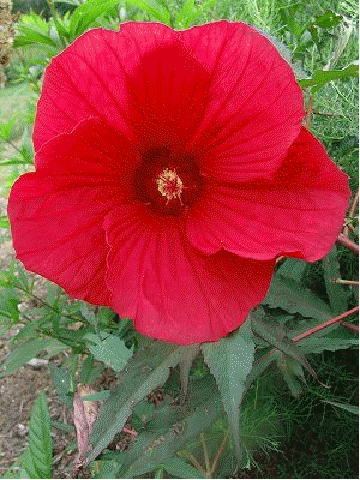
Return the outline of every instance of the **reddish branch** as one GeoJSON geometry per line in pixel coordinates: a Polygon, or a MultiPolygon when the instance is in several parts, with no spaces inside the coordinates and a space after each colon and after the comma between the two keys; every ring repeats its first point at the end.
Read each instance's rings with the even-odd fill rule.
{"type": "Polygon", "coordinates": [[[352,332],[359,334],[359,327],[360,326],[356,325],[343,321],[341,321],[340,324],[345,327],[352,332]]]}
{"type": "Polygon", "coordinates": [[[341,233],[338,237],[336,242],[346,247],[354,253],[358,255],[359,255],[359,246],[352,241],[345,235],[341,233]]]}
{"type": "Polygon", "coordinates": [[[306,128],[309,129],[310,129],[311,123],[311,118],[312,116],[314,99],[312,95],[310,95],[309,103],[308,104],[306,108],[304,123],[306,128]]]}
{"type": "Polygon", "coordinates": [[[332,318],[328,320],[322,324],[318,325],[315,327],[306,331],[299,335],[292,338],[293,342],[297,342],[323,329],[336,323],[342,322],[341,321],[341,320],[359,311],[359,307],[358,306],[353,308],[353,309],[343,313],[340,315],[336,317],[332,318]]]}
{"type": "MultiPolygon", "coordinates": [[[[359,188],[355,196],[349,211],[348,216],[351,219],[355,214],[357,204],[359,200],[359,188]]],[[[346,237],[349,233],[349,227],[350,226],[346,225],[343,230],[343,233],[346,237]]]]}

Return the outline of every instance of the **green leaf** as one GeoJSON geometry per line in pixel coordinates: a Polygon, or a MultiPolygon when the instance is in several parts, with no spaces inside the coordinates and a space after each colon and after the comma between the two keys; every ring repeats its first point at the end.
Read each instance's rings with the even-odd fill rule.
{"type": "Polygon", "coordinates": [[[263,348],[261,351],[261,356],[254,361],[252,368],[246,379],[245,386],[245,393],[250,387],[255,380],[262,375],[262,374],[268,367],[273,361],[277,360],[281,353],[279,350],[275,350],[273,349],[269,350],[265,353],[263,353],[263,348]]]}
{"type": "Polygon", "coordinates": [[[282,352],[280,356],[279,354],[277,361],[277,365],[279,369],[293,396],[299,397],[303,390],[303,386],[306,382],[303,370],[301,364],[293,358],[282,352]],[[301,381],[300,383],[299,378],[301,381]]]}
{"type": "Polygon", "coordinates": [[[127,5],[132,5],[147,13],[151,17],[155,18],[161,22],[170,25],[170,14],[168,10],[155,4],[155,2],[152,3],[157,6],[151,6],[148,1],[144,0],[126,0],[127,5]]]}
{"type": "Polygon", "coordinates": [[[94,465],[92,469],[92,473],[91,478],[94,479],[114,479],[119,478],[116,476],[116,472],[119,468],[119,464],[116,460],[112,459],[113,460],[101,460],[94,462],[94,465]]]}
{"type": "Polygon", "coordinates": [[[246,378],[252,367],[255,345],[252,339],[251,332],[251,323],[248,319],[234,335],[224,338],[217,342],[203,344],[201,346],[204,356],[205,363],[209,366],[211,373],[214,375],[220,391],[225,410],[228,416],[233,435],[237,457],[240,467],[244,459],[241,450],[240,425],[240,404],[245,388],[245,384],[246,378]]]}
{"type": "Polygon", "coordinates": [[[91,395],[83,396],[81,397],[81,401],[103,401],[107,400],[110,396],[110,390],[103,390],[91,395]]]}
{"type": "Polygon", "coordinates": [[[93,356],[89,355],[84,362],[81,370],[80,377],[80,383],[90,385],[94,384],[97,379],[102,373],[105,367],[102,363],[95,365],[95,360],[93,356]]]}
{"type": "Polygon", "coordinates": [[[53,441],[51,435],[51,424],[45,394],[40,394],[36,399],[31,414],[29,432],[29,437],[28,456],[23,466],[27,471],[31,478],[52,478],[53,441]],[[31,462],[32,462],[33,470],[31,467],[31,462]],[[35,470],[36,476],[33,476],[35,470]]]}
{"type": "Polygon", "coordinates": [[[175,21],[175,28],[185,28],[191,26],[196,19],[204,12],[207,11],[215,5],[216,0],[208,0],[202,3],[195,7],[194,0],[185,0],[180,10],[176,16],[175,21]]]}
{"type": "Polygon", "coordinates": [[[332,312],[336,315],[348,310],[348,296],[342,285],[340,283],[336,283],[337,279],[341,278],[340,267],[337,258],[337,251],[335,246],[326,257],[322,260],[324,270],[325,282],[326,289],[329,299],[332,312]]]}
{"type": "Polygon", "coordinates": [[[201,472],[192,466],[182,458],[176,456],[167,459],[162,463],[162,467],[171,475],[175,478],[184,478],[188,479],[193,478],[193,479],[200,478],[206,478],[201,472]]]}
{"type": "Polygon", "coordinates": [[[74,425],[66,424],[64,424],[64,423],[52,420],[51,423],[52,426],[57,429],[60,430],[68,432],[72,432],[71,433],[75,431],[75,429],[74,425]]]}
{"type": "Polygon", "coordinates": [[[348,404],[330,401],[328,400],[322,400],[323,402],[328,403],[337,407],[341,408],[350,412],[356,415],[359,415],[359,407],[348,404]]]}
{"type": "Polygon", "coordinates": [[[277,273],[272,281],[268,294],[262,303],[272,308],[276,308],[279,307],[290,313],[299,313],[305,317],[321,320],[326,320],[331,318],[331,310],[328,305],[308,289],[299,285],[298,283],[290,278],[286,278],[278,274],[277,273]]]}
{"type": "Polygon", "coordinates": [[[325,350],[334,351],[359,346],[359,341],[358,337],[341,325],[334,325],[301,340],[297,344],[303,354],[317,354],[321,353],[325,350]]]}
{"type": "Polygon", "coordinates": [[[19,312],[18,307],[19,301],[18,296],[14,288],[5,288],[0,290],[0,320],[2,316],[7,319],[11,319],[15,324],[19,319],[19,312]]]}
{"type": "MultiPolygon", "coordinates": [[[[150,430],[140,434],[137,440],[127,452],[126,458],[118,474],[117,478],[131,478],[151,472],[156,468],[185,447],[190,440],[197,438],[203,432],[209,430],[216,419],[220,417],[223,413],[222,403],[213,383],[213,390],[211,396],[201,404],[194,409],[189,406],[193,405],[191,396],[189,403],[177,412],[176,421],[168,426],[167,417],[162,411],[158,424],[162,426],[157,430],[150,430]]],[[[197,478],[200,478],[200,472],[197,478]]]]}
{"type": "Polygon", "coordinates": [[[323,28],[326,29],[332,28],[336,26],[341,22],[343,17],[330,10],[328,10],[323,14],[317,17],[314,24],[318,25],[323,28]]]}
{"type": "Polygon", "coordinates": [[[30,360],[36,356],[40,350],[46,349],[49,344],[51,340],[46,338],[34,338],[36,339],[31,339],[26,342],[19,345],[9,354],[2,366],[4,371],[4,372],[1,376],[9,375],[30,360]]]}
{"type": "Polygon", "coordinates": [[[6,141],[10,141],[12,137],[12,134],[14,126],[18,120],[17,116],[13,116],[10,120],[5,123],[1,122],[0,123],[0,139],[2,139],[6,141]]]}
{"type": "Polygon", "coordinates": [[[131,357],[133,352],[133,346],[130,350],[125,346],[125,342],[117,336],[101,331],[98,335],[89,333],[84,336],[84,339],[90,352],[94,357],[96,359],[105,363],[113,368],[115,372],[120,372],[125,366],[128,361],[131,357]],[[89,344],[91,342],[96,345],[89,344]]]}
{"type": "Polygon", "coordinates": [[[107,13],[112,9],[119,4],[119,0],[103,0],[100,2],[97,0],[87,0],[75,10],[71,17],[69,28],[69,32],[73,40],[86,31],[89,27],[94,26],[95,20],[99,17],[107,13]]]}
{"type": "Polygon", "coordinates": [[[179,364],[180,370],[181,396],[180,394],[181,402],[182,403],[185,401],[187,392],[188,382],[188,378],[191,368],[193,362],[200,350],[199,344],[188,345],[181,360],[179,364]]]}
{"type": "Polygon", "coordinates": [[[26,26],[23,24],[18,24],[18,31],[20,35],[17,35],[14,39],[14,47],[16,48],[25,46],[33,44],[38,44],[48,45],[52,47],[57,48],[56,44],[51,38],[48,31],[40,31],[35,27],[30,26],[26,26]]]}
{"type": "Polygon", "coordinates": [[[303,88],[308,86],[312,86],[312,92],[314,93],[326,84],[334,80],[345,78],[355,77],[359,76],[359,64],[352,64],[341,70],[334,70],[326,71],[318,70],[314,72],[311,78],[298,80],[299,85],[303,88]]]}
{"type": "Polygon", "coordinates": [[[0,228],[9,228],[10,226],[10,225],[7,215],[0,215],[0,228]]]}
{"type": "Polygon", "coordinates": [[[79,305],[80,311],[82,315],[89,323],[91,325],[95,327],[97,323],[96,314],[92,309],[90,309],[88,305],[84,302],[79,302],[79,305]]]}
{"type": "Polygon", "coordinates": [[[111,441],[116,433],[122,429],[136,404],[154,389],[165,382],[169,375],[170,368],[176,366],[180,361],[185,348],[173,344],[153,341],[151,342],[144,339],[144,344],[127,364],[126,369],[121,372],[119,378],[119,386],[114,388],[111,392],[110,398],[102,406],[97,420],[93,426],[91,441],[93,449],[86,458],[86,463],[92,462],[111,441]]]}
{"type": "Polygon", "coordinates": [[[61,402],[70,407],[72,407],[73,403],[73,398],[71,394],[73,393],[73,384],[71,376],[71,373],[68,368],[58,367],[54,365],[49,366],[50,371],[50,375],[52,379],[53,384],[57,394],[61,402]]]}
{"type": "Polygon", "coordinates": [[[195,8],[195,5],[194,0],[185,0],[181,8],[178,12],[175,19],[175,28],[185,28],[189,25],[188,23],[189,19],[193,13],[195,8]]]}
{"type": "Polygon", "coordinates": [[[299,284],[305,271],[307,265],[305,261],[293,258],[287,258],[280,266],[277,270],[276,275],[290,279],[291,279],[299,284]]]}
{"type": "Polygon", "coordinates": [[[270,344],[277,348],[279,350],[293,358],[308,370],[315,379],[317,375],[304,355],[297,345],[288,337],[280,325],[275,322],[270,316],[266,316],[262,308],[260,307],[252,311],[250,315],[252,330],[258,335],[270,344]]]}

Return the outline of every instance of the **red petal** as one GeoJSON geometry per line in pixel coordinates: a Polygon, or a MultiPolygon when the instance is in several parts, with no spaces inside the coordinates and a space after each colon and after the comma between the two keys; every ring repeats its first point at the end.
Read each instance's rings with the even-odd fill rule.
{"type": "MultiPolygon", "coordinates": [[[[134,138],[129,118],[137,93],[142,93],[143,84],[139,84],[134,96],[131,90],[133,83],[129,84],[129,79],[138,80],[138,71],[148,53],[165,47],[165,60],[167,59],[166,48],[176,40],[176,33],[164,24],[130,23],[121,26],[120,32],[98,29],[92,30],[84,34],[52,61],[45,73],[41,97],[38,103],[34,132],[34,142],[36,151],[49,139],[60,133],[70,132],[74,126],[82,120],[91,116],[102,119],[106,123],[113,126],[130,138],[134,138]]],[[[154,69],[158,73],[158,61],[150,66],[149,79],[154,69]]],[[[140,108],[145,108],[150,98],[146,98],[145,104],[140,104],[140,108]]]]}
{"type": "Polygon", "coordinates": [[[202,200],[190,210],[187,227],[188,238],[194,246],[207,253],[214,253],[222,248],[242,256],[263,260],[273,258],[279,255],[295,256],[314,261],[324,256],[329,251],[341,229],[350,195],[347,176],[340,171],[327,155],[323,147],[310,132],[303,128],[298,138],[289,151],[287,157],[272,182],[256,182],[231,187],[207,184],[202,200]]]}
{"type": "Polygon", "coordinates": [[[103,184],[97,179],[98,184],[81,184],[81,177],[54,175],[45,175],[41,173],[27,173],[19,178],[13,185],[8,205],[8,212],[11,223],[13,242],[18,258],[26,268],[43,276],[63,287],[72,297],[82,299],[98,305],[110,305],[110,293],[105,283],[107,245],[102,224],[103,219],[111,207],[111,201],[115,202],[112,189],[103,184]]]}
{"type": "Polygon", "coordinates": [[[269,177],[279,165],[286,152],[300,132],[301,120],[304,114],[301,89],[296,82],[292,70],[268,39],[247,24],[220,22],[196,27],[180,32],[185,45],[211,75],[210,87],[206,94],[208,101],[202,122],[193,140],[193,148],[199,150],[198,154],[204,175],[208,177],[233,182],[269,177]]]}
{"type": "Polygon", "coordinates": [[[138,152],[134,150],[125,136],[97,119],[92,118],[80,122],[71,133],[59,135],[47,142],[36,156],[35,162],[37,171],[50,174],[67,175],[75,175],[75,185],[88,184],[98,184],[99,180],[115,189],[116,198],[133,196],[132,184],[134,172],[140,160],[138,152]]]}
{"type": "Polygon", "coordinates": [[[113,307],[121,316],[134,318],[136,329],[141,333],[157,339],[183,344],[212,341],[216,341],[241,325],[252,307],[260,303],[267,291],[274,265],[274,261],[262,262],[239,258],[224,251],[212,256],[202,255],[186,241],[180,224],[173,218],[162,218],[146,211],[144,206],[133,204],[119,207],[109,213],[104,223],[110,248],[108,259],[108,285],[113,295],[113,307]]]}
{"type": "Polygon", "coordinates": [[[60,133],[70,132],[76,124],[90,116],[101,119],[124,134],[142,150],[159,146],[166,146],[179,151],[197,155],[204,176],[232,181],[271,176],[290,145],[298,134],[303,113],[301,91],[295,80],[291,69],[269,41],[251,27],[240,23],[220,22],[177,32],[164,25],[153,23],[123,23],[119,32],[98,29],[87,32],[55,58],[45,73],[42,94],[38,104],[34,133],[34,143],[37,151],[47,141],[60,133]]]}

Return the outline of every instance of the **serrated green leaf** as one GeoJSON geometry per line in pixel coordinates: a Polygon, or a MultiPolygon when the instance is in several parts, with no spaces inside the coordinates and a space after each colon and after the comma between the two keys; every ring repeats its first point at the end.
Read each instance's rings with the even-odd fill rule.
{"type": "Polygon", "coordinates": [[[123,465],[118,473],[118,478],[130,478],[148,473],[164,463],[166,459],[174,456],[178,451],[182,450],[191,439],[196,438],[203,432],[207,431],[212,425],[216,419],[223,414],[222,403],[218,394],[214,389],[213,396],[193,410],[189,411],[185,408],[182,415],[178,415],[176,423],[173,423],[170,427],[162,428],[158,431],[147,431],[139,435],[136,443],[127,451],[127,455],[123,465]]]}
{"type": "Polygon", "coordinates": [[[103,404],[98,417],[93,426],[91,441],[93,448],[86,458],[86,463],[92,462],[111,441],[116,433],[121,430],[136,404],[140,401],[155,388],[164,383],[169,376],[170,368],[175,366],[180,362],[184,348],[174,344],[152,341],[148,341],[144,339],[144,344],[127,364],[125,369],[120,373],[119,386],[113,389],[109,399],[103,404]]]}
{"type": "Polygon", "coordinates": [[[52,478],[53,441],[51,435],[51,424],[45,394],[40,394],[36,399],[31,414],[28,440],[29,438],[29,443],[28,450],[37,476],[30,478],[52,478]]]}
{"type": "Polygon", "coordinates": [[[286,278],[278,274],[276,274],[273,279],[268,294],[262,303],[272,308],[276,308],[279,307],[290,313],[299,313],[305,317],[321,320],[326,320],[331,317],[331,310],[328,305],[308,289],[299,285],[297,282],[290,278],[286,278]]]}
{"type": "Polygon", "coordinates": [[[73,13],[71,17],[69,28],[69,32],[71,36],[71,39],[75,39],[83,33],[90,27],[92,26],[97,18],[107,13],[113,8],[119,4],[119,0],[103,0],[100,2],[97,0],[87,0],[78,7],[73,13]]]}
{"type": "Polygon", "coordinates": [[[359,415],[359,407],[348,404],[326,400],[322,400],[323,402],[328,403],[335,406],[348,411],[356,415],[359,415]]]}
{"type": "Polygon", "coordinates": [[[22,466],[26,473],[26,478],[33,479],[34,479],[38,478],[33,459],[30,452],[29,448],[27,448],[24,454],[20,457],[19,461],[21,462],[22,466]]]}
{"type": "Polygon", "coordinates": [[[155,4],[155,2],[153,2],[154,7],[150,5],[148,1],[144,0],[126,0],[127,5],[132,5],[142,10],[152,17],[166,24],[170,24],[170,14],[167,9],[155,4]]]}
{"type": "Polygon", "coordinates": [[[301,280],[306,268],[306,262],[302,260],[293,258],[287,258],[280,266],[277,271],[277,275],[282,277],[291,279],[299,284],[301,280]]]}
{"type": "Polygon", "coordinates": [[[46,349],[51,339],[43,338],[33,338],[28,341],[17,346],[9,355],[5,360],[2,366],[4,373],[0,376],[9,375],[30,360],[36,356],[40,350],[46,349]]]}
{"type": "Polygon", "coordinates": [[[337,251],[334,247],[327,256],[322,260],[324,271],[325,283],[327,294],[329,298],[330,304],[332,312],[336,315],[348,310],[348,295],[341,284],[336,282],[337,279],[341,278],[340,267],[337,258],[337,251]]]}
{"type": "Polygon", "coordinates": [[[129,349],[126,347],[125,342],[115,335],[110,334],[106,332],[100,332],[98,335],[90,333],[84,336],[84,340],[87,342],[87,346],[94,358],[105,363],[113,368],[115,372],[120,372],[126,365],[126,364],[131,357],[133,352],[133,346],[129,349]]]}
{"type": "Polygon", "coordinates": [[[162,467],[171,475],[176,478],[194,479],[199,478],[206,478],[201,472],[189,464],[185,459],[176,456],[167,459],[162,463],[162,467]]]}
{"type": "Polygon", "coordinates": [[[249,389],[252,384],[269,366],[272,362],[277,360],[277,359],[281,354],[281,351],[272,349],[263,354],[263,348],[261,351],[260,357],[256,359],[253,363],[252,368],[246,379],[245,386],[245,393],[249,389]]]}
{"type": "Polygon", "coordinates": [[[334,325],[332,326],[320,331],[297,342],[297,344],[303,354],[317,354],[321,353],[325,350],[334,351],[359,346],[359,338],[353,334],[355,333],[350,332],[344,327],[340,325],[334,325]]]}
{"type": "Polygon", "coordinates": [[[303,370],[301,364],[293,358],[281,352],[277,360],[277,365],[293,396],[299,397],[303,390],[303,386],[306,382],[303,370]],[[301,381],[300,383],[299,378],[301,381]]]}
{"type": "Polygon", "coordinates": [[[255,344],[252,339],[251,332],[251,321],[247,320],[236,333],[217,342],[202,344],[201,348],[204,355],[204,361],[209,367],[212,374],[214,375],[220,391],[225,411],[228,416],[233,435],[237,457],[240,467],[244,459],[241,450],[240,425],[240,404],[245,388],[246,377],[251,370],[254,357],[255,344]]]}
{"type": "Polygon", "coordinates": [[[259,336],[282,352],[285,353],[297,361],[309,371],[314,378],[318,377],[300,348],[288,337],[282,327],[273,320],[270,316],[266,316],[262,308],[259,307],[252,311],[250,315],[252,329],[259,336]]]}
{"type": "Polygon", "coordinates": [[[357,77],[359,76],[359,64],[352,64],[341,70],[332,70],[328,71],[318,70],[314,72],[311,78],[307,79],[301,79],[297,81],[303,89],[308,86],[312,86],[312,92],[316,92],[320,88],[331,81],[344,78],[357,77]]]}
{"type": "Polygon", "coordinates": [[[38,328],[38,320],[40,319],[34,319],[29,323],[19,330],[19,331],[15,336],[11,338],[11,343],[16,343],[20,341],[32,338],[35,336],[36,329],[38,328]]]}
{"type": "Polygon", "coordinates": [[[188,377],[194,360],[200,351],[200,347],[199,344],[188,345],[179,364],[180,370],[180,377],[181,389],[180,400],[182,404],[186,398],[188,383],[188,377]]]}

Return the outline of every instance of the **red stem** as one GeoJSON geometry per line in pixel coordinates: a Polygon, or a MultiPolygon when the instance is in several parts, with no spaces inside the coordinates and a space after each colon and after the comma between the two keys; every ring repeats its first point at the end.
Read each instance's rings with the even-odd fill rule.
{"type": "Polygon", "coordinates": [[[340,315],[336,317],[330,319],[324,323],[319,325],[300,334],[299,335],[292,338],[293,342],[297,342],[333,324],[340,322],[342,319],[347,317],[359,311],[359,307],[358,306],[353,308],[353,309],[343,313],[340,315]]]}
{"type": "Polygon", "coordinates": [[[340,233],[337,239],[337,243],[338,243],[346,247],[354,253],[358,255],[359,255],[359,246],[352,241],[346,236],[344,234],[340,233]]]}

